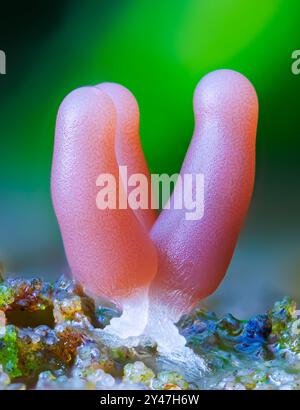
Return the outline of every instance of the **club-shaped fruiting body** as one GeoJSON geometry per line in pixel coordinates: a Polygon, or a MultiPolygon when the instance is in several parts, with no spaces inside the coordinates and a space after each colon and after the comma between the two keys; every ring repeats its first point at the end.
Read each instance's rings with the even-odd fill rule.
{"type": "Polygon", "coordinates": [[[84,87],[71,92],[61,104],[58,114],[56,128],[51,184],[52,197],[55,211],[58,220],[69,265],[75,278],[93,295],[104,296],[116,300],[127,297],[137,289],[146,285],[152,280],[157,270],[156,250],[147,230],[131,209],[99,210],[96,205],[97,189],[96,181],[100,173],[109,173],[118,179],[118,166],[116,156],[116,136],[118,124],[117,111],[114,103],[107,93],[95,87],[84,87]]]}
{"type": "Polygon", "coordinates": [[[92,294],[109,297],[117,301],[133,293],[138,288],[150,286],[150,300],[159,298],[161,302],[184,311],[194,306],[196,302],[212,293],[218,286],[225,274],[232,256],[252,195],[255,166],[255,145],[258,109],[257,96],[251,83],[239,73],[229,70],[219,70],[209,74],[200,81],[194,94],[195,128],[193,137],[180,173],[202,173],[205,179],[204,202],[204,216],[198,220],[185,220],[185,210],[164,209],[157,218],[153,210],[111,209],[99,210],[96,206],[97,187],[95,183],[99,174],[110,173],[118,179],[118,165],[126,165],[130,173],[144,173],[149,180],[149,174],[139,139],[139,113],[137,104],[132,94],[123,87],[116,84],[104,83],[94,87],[84,87],[69,93],[58,111],[51,184],[54,207],[60,227],[68,261],[74,275],[92,294]]]}
{"type": "Polygon", "coordinates": [[[219,70],[206,75],[199,83],[194,94],[194,106],[195,124],[194,133],[180,173],[202,173],[205,179],[204,188],[204,212],[201,220],[189,221],[185,219],[183,210],[163,210],[151,231],[151,236],[157,248],[159,260],[158,271],[152,286],[152,294],[167,299],[167,303],[179,307],[181,311],[188,309],[199,301],[214,292],[222,280],[230,263],[242,224],[247,212],[253,189],[255,169],[255,148],[258,111],[258,100],[252,84],[242,75],[230,70],[219,70]]]}

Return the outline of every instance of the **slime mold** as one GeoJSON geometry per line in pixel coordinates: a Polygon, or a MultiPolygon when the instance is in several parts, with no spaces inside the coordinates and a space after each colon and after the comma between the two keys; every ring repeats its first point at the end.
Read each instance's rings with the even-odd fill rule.
{"type": "Polygon", "coordinates": [[[204,217],[194,221],[185,220],[183,210],[163,210],[150,233],[159,254],[158,272],[151,286],[151,296],[161,310],[161,300],[166,305],[173,306],[172,313],[178,320],[182,313],[189,310],[201,300],[215,291],[225,274],[232,256],[243,221],[248,209],[253,189],[255,166],[255,145],[258,110],[257,96],[251,83],[241,74],[228,70],[220,70],[207,75],[199,82],[194,95],[195,129],[193,137],[180,173],[203,173],[205,178],[204,209],[204,217]]]}
{"type": "MultiPolygon", "coordinates": [[[[258,103],[254,88],[244,76],[231,70],[219,70],[206,75],[197,86],[194,98],[195,122],[195,131],[180,174],[203,174],[205,179],[204,206],[204,217],[198,220],[185,220],[183,210],[164,209],[157,218],[152,209],[132,209],[127,207],[114,209],[97,209],[96,204],[98,174],[109,174],[120,181],[121,196],[127,200],[127,194],[118,171],[118,165],[127,165],[130,174],[137,172],[143,174],[149,181],[149,174],[140,143],[138,130],[139,120],[138,106],[132,94],[123,87],[116,84],[104,83],[94,87],[84,87],[71,92],[65,99],[60,107],[57,120],[51,183],[54,207],[60,227],[68,261],[74,276],[91,295],[111,298],[125,310],[123,328],[128,327],[126,336],[141,334],[144,330],[156,339],[158,335],[152,329],[157,324],[161,335],[168,320],[172,324],[178,320],[182,314],[192,309],[200,300],[213,292],[222,280],[229,265],[252,194],[255,168],[255,144],[258,110],[258,103]],[[135,315],[142,317],[139,325],[135,315]]],[[[118,318],[111,323],[122,323],[118,318]]],[[[181,336],[181,343],[186,343],[181,336]]]]}
{"type": "Polygon", "coordinates": [[[131,209],[98,210],[96,206],[97,187],[96,183],[99,173],[109,173],[118,178],[118,171],[115,151],[117,123],[120,113],[107,93],[96,87],[84,87],[74,91],[65,98],[59,110],[57,121],[51,182],[53,203],[60,227],[69,264],[74,275],[91,294],[104,296],[117,300],[124,298],[150,282],[156,273],[157,267],[156,251],[145,227],[139,221],[131,209]]]}

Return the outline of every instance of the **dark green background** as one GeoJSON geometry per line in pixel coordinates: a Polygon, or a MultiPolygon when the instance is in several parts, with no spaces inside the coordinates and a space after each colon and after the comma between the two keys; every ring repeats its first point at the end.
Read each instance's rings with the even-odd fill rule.
{"type": "Polygon", "coordinates": [[[55,275],[63,272],[65,262],[59,233],[51,205],[49,183],[55,119],[58,106],[68,92],[79,86],[107,81],[118,82],[128,87],[137,97],[141,112],[141,134],[143,146],[151,171],[172,173],[179,170],[191,136],[193,127],[192,97],[194,88],[201,77],[211,70],[225,68],[237,69],[252,81],[259,96],[260,112],[257,147],[257,173],[255,193],[249,217],[227,278],[218,292],[211,300],[230,310],[248,312],[267,306],[275,298],[289,293],[296,298],[300,297],[299,263],[300,257],[299,217],[300,195],[299,183],[300,169],[299,158],[300,76],[291,74],[292,51],[300,48],[300,2],[296,0],[249,0],[97,1],[48,1],[33,1],[3,5],[0,18],[0,48],[7,53],[7,75],[0,76],[0,256],[10,273],[55,275]]]}

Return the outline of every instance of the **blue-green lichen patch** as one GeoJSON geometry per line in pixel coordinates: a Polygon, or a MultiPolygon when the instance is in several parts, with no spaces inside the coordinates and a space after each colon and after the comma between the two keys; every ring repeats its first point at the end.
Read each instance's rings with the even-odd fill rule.
{"type": "Polygon", "coordinates": [[[300,389],[300,324],[295,304],[291,299],[285,298],[278,302],[267,312],[254,316],[247,320],[240,320],[228,314],[221,317],[214,313],[198,308],[183,317],[177,324],[180,333],[185,337],[188,347],[193,353],[189,367],[193,367],[193,360],[198,357],[206,363],[209,371],[205,372],[185,372],[187,363],[178,361],[169,354],[165,361],[158,353],[155,342],[140,338],[138,347],[120,346],[113,345],[103,335],[103,330],[114,317],[120,316],[121,312],[112,307],[96,306],[93,300],[85,295],[81,287],[71,280],[63,277],[53,285],[39,279],[26,280],[22,279],[9,279],[0,282],[0,389],[119,389],[136,388],[165,390],[190,389],[300,389]],[[37,313],[51,311],[52,322],[45,318],[45,323],[39,323],[35,326],[27,323],[11,323],[11,318],[23,312],[37,313]]]}
{"type": "Polygon", "coordinates": [[[257,315],[247,320],[238,320],[230,314],[220,318],[214,313],[208,312],[202,309],[196,309],[190,314],[183,317],[178,324],[181,333],[186,338],[188,346],[201,356],[205,357],[212,370],[211,374],[196,383],[200,388],[221,389],[300,389],[300,336],[299,317],[295,302],[287,297],[275,303],[274,307],[267,313],[257,315]]]}

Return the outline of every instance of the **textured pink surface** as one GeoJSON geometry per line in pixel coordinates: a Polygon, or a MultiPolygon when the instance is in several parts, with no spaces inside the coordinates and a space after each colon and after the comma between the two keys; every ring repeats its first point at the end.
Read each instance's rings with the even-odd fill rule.
{"type": "Polygon", "coordinates": [[[185,308],[189,308],[215,290],[225,274],[233,253],[244,218],[252,195],[255,167],[255,144],[258,110],[257,96],[251,83],[239,73],[228,70],[220,70],[211,73],[204,77],[197,86],[194,96],[195,128],[193,137],[180,173],[203,173],[205,178],[204,203],[204,218],[194,221],[184,220],[184,210],[163,210],[156,222],[151,233],[159,254],[159,269],[152,287],[152,296],[157,298],[157,295],[169,304],[181,305],[185,308]]]}
{"type": "MultiPolygon", "coordinates": [[[[149,230],[153,225],[157,215],[156,211],[151,209],[151,188],[149,171],[145,160],[141,145],[139,133],[139,109],[135,97],[123,86],[113,83],[103,83],[96,86],[109,95],[115,105],[117,112],[116,148],[116,153],[118,165],[127,165],[128,177],[133,174],[137,173],[145,175],[148,181],[148,209],[135,209],[135,213],[140,222],[149,230]]],[[[131,189],[129,186],[128,195],[131,189]]]]}
{"type": "Polygon", "coordinates": [[[51,184],[53,203],[60,227],[68,261],[74,275],[90,293],[117,299],[130,295],[135,288],[148,284],[155,274],[157,269],[156,252],[146,230],[130,209],[114,210],[99,210],[96,206],[96,197],[99,190],[95,183],[100,173],[110,173],[118,179],[118,171],[115,150],[115,138],[117,123],[117,111],[110,97],[104,92],[94,87],[84,87],[74,91],[67,96],[60,107],[57,120],[51,184]]]}

